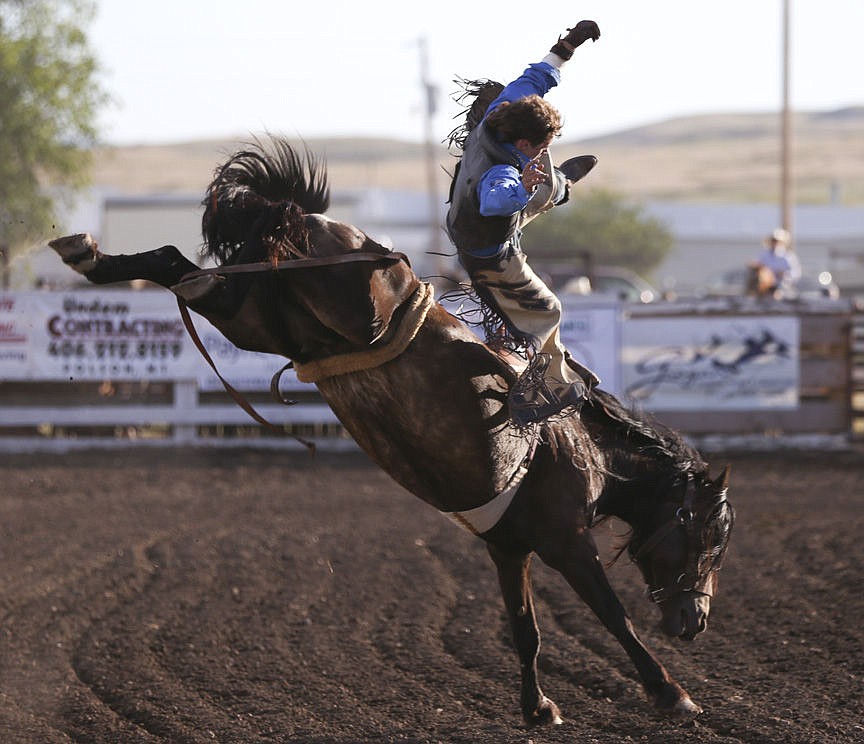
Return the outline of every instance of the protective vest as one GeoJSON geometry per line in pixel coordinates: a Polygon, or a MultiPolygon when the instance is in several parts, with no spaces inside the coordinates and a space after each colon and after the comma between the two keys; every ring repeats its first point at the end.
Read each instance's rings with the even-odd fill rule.
{"type": "Polygon", "coordinates": [[[482,176],[494,165],[508,164],[519,169],[519,158],[498,142],[483,122],[473,129],[465,142],[464,152],[457,166],[450,192],[450,207],[447,217],[447,229],[451,240],[460,252],[470,253],[474,251],[500,245],[510,239],[515,233],[520,215],[483,217],[480,213],[480,204],[477,188],[482,176]]]}

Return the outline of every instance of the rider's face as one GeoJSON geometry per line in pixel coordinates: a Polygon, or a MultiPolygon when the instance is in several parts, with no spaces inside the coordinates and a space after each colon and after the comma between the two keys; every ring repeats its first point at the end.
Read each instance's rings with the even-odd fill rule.
{"type": "Polygon", "coordinates": [[[523,154],[530,159],[533,159],[550,146],[553,136],[549,134],[549,137],[543,142],[537,145],[533,144],[527,139],[519,139],[514,142],[514,146],[523,154]]]}

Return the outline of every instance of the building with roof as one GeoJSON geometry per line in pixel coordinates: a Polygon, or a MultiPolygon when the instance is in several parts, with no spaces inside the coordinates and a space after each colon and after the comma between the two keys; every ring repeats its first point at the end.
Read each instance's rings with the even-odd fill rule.
{"type": "MultiPolygon", "coordinates": [[[[661,287],[672,288],[681,293],[692,293],[705,286],[722,273],[744,266],[760,252],[763,240],[778,225],[779,208],[766,204],[686,204],[670,202],[650,202],[645,205],[646,213],[658,219],[673,233],[675,241],[673,251],[655,271],[652,278],[661,287]]],[[[851,207],[838,205],[799,205],[794,208],[791,229],[793,249],[798,253],[804,275],[815,276],[824,271],[829,271],[840,288],[848,293],[864,293],[864,207],[851,207]]]]}
{"type": "MultiPolygon", "coordinates": [[[[644,213],[661,221],[674,234],[674,249],[649,278],[659,287],[683,295],[696,294],[725,272],[746,266],[762,248],[762,241],[778,224],[779,208],[765,204],[694,204],[656,201],[644,204],[644,213]]],[[[94,191],[88,204],[83,204],[66,221],[66,232],[92,232],[107,253],[134,253],[173,243],[193,261],[199,261],[201,195],[166,195],[126,196],[94,191]]],[[[408,255],[416,272],[425,278],[453,273],[457,266],[454,251],[442,227],[446,211],[443,194],[434,205],[424,192],[374,190],[333,192],[330,216],[355,225],[378,241],[408,255]]],[[[799,256],[804,274],[815,276],[827,270],[845,293],[864,294],[864,208],[835,205],[800,205],[793,210],[792,243],[799,256]]],[[[68,284],[76,279],[46,246],[37,246],[15,262],[9,287],[22,290],[40,284],[68,284]]],[[[595,257],[596,264],[603,264],[602,248],[595,257]]]]}

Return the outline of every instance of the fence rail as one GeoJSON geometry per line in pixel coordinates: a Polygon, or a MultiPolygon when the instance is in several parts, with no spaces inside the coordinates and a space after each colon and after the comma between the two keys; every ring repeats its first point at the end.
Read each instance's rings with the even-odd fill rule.
{"type": "MultiPolygon", "coordinates": [[[[792,306],[683,304],[679,303],[605,308],[565,307],[564,341],[576,353],[603,351],[592,363],[612,392],[620,393],[635,378],[633,357],[646,351],[661,355],[671,336],[703,335],[715,368],[724,365],[723,349],[744,349],[768,329],[781,333],[792,328],[797,346],[785,361],[774,355],[782,374],[791,376],[792,399],[778,405],[764,402],[758,393],[731,406],[720,395],[704,405],[680,405],[673,392],[645,407],[660,420],[696,440],[717,437],[787,438],[820,437],[864,440],[864,313],[843,302],[792,306]],[[714,328],[728,334],[726,346],[714,340],[714,328]]],[[[213,378],[189,377],[150,379],[140,372],[115,381],[91,374],[72,382],[38,367],[42,360],[61,369],[50,350],[65,351],[53,340],[39,341],[41,330],[33,323],[22,330],[15,328],[17,306],[9,302],[6,330],[16,343],[27,335],[38,348],[36,368],[40,376],[0,376],[0,451],[53,451],[92,447],[199,445],[293,448],[302,446],[289,436],[274,435],[254,421],[221,390],[212,390],[213,378]]],[[[257,411],[287,434],[299,435],[325,450],[356,447],[315,388],[286,377],[284,394],[298,398],[297,406],[276,405],[257,381],[247,396],[257,411]]],[[[751,386],[771,358],[766,352],[758,363],[752,360],[717,384],[751,386]]],[[[74,313],[86,318],[92,304],[102,313],[114,307],[95,303],[71,303],[66,326],[54,320],[54,327],[77,332],[91,328],[74,313]]],[[[686,374],[711,373],[700,347],[680,356],[689,362],[686,374]]],[[[280,360],[264,360],[263,370],[275,371],[280,360]]],[[[177,309],[168,308],[163,316],[170,319],[177,309]]],[[[228,365],[233,346],[220,364],[228,365]]],[[[151,317],[162,308],[152,304],[151,317]]],[[[156,345],[157,353],[169,347],[156,345]]],[[[182,335],[170,343],[181,344],[182,335]]],[[[716,391],[704,388],[709,397],[716,391]]]]}
{"type": "Polygon", "coordinates": [[[159,446],[184,445],[279,447],[289,449],[303,447],[291,435],[296,435],[312,441],[321,449],[336,450],[355,447],[329,406],[305,388],[294,391],[307,400],[288,406],[265,401],[262,394],[250,394],[249,398],[258,414],[284,432],[282,436],[259,424],[226,395],[202,392],[194,380],[163,383],[160,397],[168,402],[135,402],[144,394],[134,392],[118,403],[101,398],[91,390],[80,390],[68,384],[69,396],[63,405],[16,404],[14,400],[30,387],[35,395],[43,385],[16,385],[13,392],[0,385],[0,399],[3,403],[0,419],[0,451],[59,451],[94,447],[117,448],[134,445],[159,446]]]}
{"type": "Polygon", "coordinates": [[[849,341],[849,389],[850,411],[850,435],[856,441],[864,441],[864,311],[860,310],[852,314],[850,322],[849,341]]]}

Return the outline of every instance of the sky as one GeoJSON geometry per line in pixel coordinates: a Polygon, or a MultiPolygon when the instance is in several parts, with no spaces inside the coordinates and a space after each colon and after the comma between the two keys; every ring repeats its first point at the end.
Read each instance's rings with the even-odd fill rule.
{"type": "MultiPolygon", "coordinates": [[[[603,34],[596,43],[586,42],[564,68],[562,83],[546,96],[565,115],[564,139],[576,140],[677,117],[701,114],[780,111],[782,103],[783,0],[599,0],[569,3],[462,0],[157,0],[134,4],[125,0],[96,0],[97,13],[87,32],[101,68],[100,81],[114,99],[99,119],[103,141],[113,144],[169,143],[200,139],[246,137],[267,131],[302,138],[367,136],[441,142],[453,127],[460,108],[452,97],[458,90],[456,78],[492,78],[505,83],[545,55],[558,36],[583,18],[597,21],[603,34]],[[425,115],[424,80],[435,86],[437,113],[430,121],[425,115]]],[[[790,0],[790,104],[795,111],[830,110],[864,103],[864,0],[790,0]]]]}

